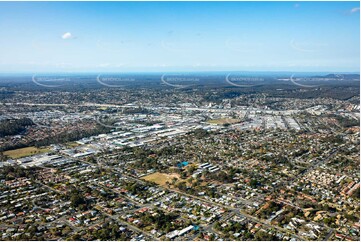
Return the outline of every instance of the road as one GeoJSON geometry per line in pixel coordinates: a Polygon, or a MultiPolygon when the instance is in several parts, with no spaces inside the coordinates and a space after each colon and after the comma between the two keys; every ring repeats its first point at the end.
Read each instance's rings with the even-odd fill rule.
{"type": "MultiPolygon", "coordinates": [[[[274,229],[284,232],[282,233],[290,234],[294,237],[299,240],[305,240],[303,237],[293,234],[289,231],[278,226],[269,224],[267,221],[261,220],[248,214],[241,211],[240,209],[232,208],[225,207],[224,205],[211,201],[192,195],[173,189],[162,187],[165,189],[172,192],[191,198],[202,201],[206,203],[214,205],[222,208],[226,210],[230,210],[237,215],[245,217],[250,220],[263,225],[265,227],[274,229]]],[[[135,177],[134,177],[126,175],[122,175],[125,177],[138,181],[145,182],[135,177]]]]}
{"type": "Polygon", "coordinates": [[[330,241],[330,239],[334,233],[334,229],[330,229],[329,233],[326,235],[324,241],[330,241]]]}
{"type": "MultiPolygon", "coordinates": [[[[187,107],[181,107],[173,106],[175,107],[163,106],[143,106],[143,108],[157,110],[170,110],[193,111],[200,111],[211,112],[226,113],[234,111],[244,111],[248,113],[249,113],[250,109],[238,108],[240,109],[234,108],[209,108],[187,107]]],[[[14,103],[4,103],[4,105],[11,106],[21,105],[28,106],[50,106],[48,107],[57,106],[66,106],[64,107],[72,106],[73,104],[55,103],[33,103],[21,102],[18,102],[14,103]]],[[[90,103],[83,103],[81,104],[75,104],[74,105],[78,106],[91,107],[103,107],[124,108],[128,108],[133,106],[125,105],[110,104],[90,103]]],[[[275,111],[263,109],[264,110],[257,109],[257,111],[261,111],[268,114],[271,114],[275,112],[280,115],[286,115],[286,117],[290,110],[285,110],[275,111]]],[[[292,109],[293,113],[297,113],[301,111],[295,110],[293,110],[292,109]]]]}
{"type": "MultiPolygon", "coordinates": [[[[292,236],[299,240],[305,240],[305,239],[301,237],[291,233],[291,232],[278,226],[269,224],[267,221],[264,221],[250,215],[241,211],[240,209],[226,207],[222,204],[207,200],[203,198],[188,194],[174,189],[162,187],[162,189],[182,195],[192,199],[199,200],[212,205],[217,206],[229,211],[230,209],[234,214],[239,215],[245,217],[250,220],[263,225],[263,226],[281,231],[284,233],[288,234],[292,234],[292,236]]],[[[104,166],[105,168],[110,169],[114,172],[118,173],[120,175],[129,179],[132,179],[136,181],[144,184],[146,182],[136,177],[135,177],[123,174],[119,172],[117,168],[112,168],[105,165],[104,166]]],[[[147,204],[143,204],[139,206],[150,206],[147,204]]],[[[113,191],[118,193],[119,194],[120,193],[114,190],[113,191]]],[[[95,165],[91,163],[87,164],[93,165],[95,165]]],[[[83,160],[79,160],[79,161],[84,162],[83,160]]],[[[209,227],[208,230],[210,229],[209,227]]]]}
{"type": "Polygon", "coordinates": [[[133,230],[138,232],[142,234],[147,236],[153,240],[155,240],[159,241],[160,240],[151,234],[131,224],[126,221],[122,220],[117,217],[117,215],[110,215],[104,212],[102,212],[102,214],[110,218],[115,221],[120,221],[124,224],[125,224],[130,228],[133,230]]]}
{"type": "MultiPolygon", "coordinates": [[[[172,192],[197,200],[223,208],[229,211],[230,210],[236,215],[245,217],[250,220],[260,224],[265,227],[275,229],[282,232],[286,234],[292,234],[290,235],[299,240],[305,240],[303,237],[293,234],[290,231],[275,225],[270,224],[269,222],[261,219],[259,219],[244,212],[239,209],[233,208],[228,208],[223,205],[197,196],[191,195],[181,191],[174,189],[162,187],[162,189],[172,192]]],[[[327,157],[312,165],[304,171],[298,175],[304,175],[308,173],[314,169],[325,163],[335,155],[339,151],[334,149],[327,157]]],[[[128,177],[126,178],[131,179],[144,184],[144,181],[136,177],[126,175],[121,172],[116,168],[104,165],[103,167],[109,169],[113,172],[115,172],[124,177],[128,177]]],[[[296,176],[285,184],[280,184],[274,188],[274,191],[282,186],[289,185],[294,182],[295,179],[300,176],[296,176]]],[[[153,206],[150,204],[142,204],[141,207],[148,206],[153,206]]],[[[212,226],[207,226],[206,229],[208,230],[212,230],[212,226]]],[[[79,160],[79,161],[87,163],[91,165],[95,165],[94,164],[86,162],[83,160],[79,160]]],[[[332,234],[332,230],[327,237],[328,239],[332,234]]],[[[118,191],[112,190],[121,195],[118,191]]],[[[140,204],[135,201],[132,201],[138,204],[140,204]]],[[[288,204],[294,206],[296,205],[290,204],[288,204]]],[[[137,229],[141,232],[142,230],[137,229]]],[[[128,199],[130,197],[125,197],[128,199]]],[[[297,206],[297,208],[302,209],[297,206]]]]}

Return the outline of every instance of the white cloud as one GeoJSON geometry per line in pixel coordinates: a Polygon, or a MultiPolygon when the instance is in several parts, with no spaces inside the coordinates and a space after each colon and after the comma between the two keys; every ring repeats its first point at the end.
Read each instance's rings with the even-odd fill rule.
{"type": "Polygon", "coordinates": [[[354,7],[356,8],[353,8],[349,11],[352,13],[359,12],[360,10],[360,8],[358,7],[354,7]]]}
{"type": "Polygon", "coordinates": [[[69,32],[64,33],[62,36],[61,35],[62,39],[65,39],[63,40],[68,39],[69,39],[73,38],[72,34],[69,32]]]}

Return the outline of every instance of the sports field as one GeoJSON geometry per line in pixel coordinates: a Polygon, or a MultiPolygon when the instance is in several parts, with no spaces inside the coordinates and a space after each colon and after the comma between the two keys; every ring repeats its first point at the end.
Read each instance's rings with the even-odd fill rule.
{"type": "Polygon", "coordinates": [[[179,175],[173,173],[169,174],[157,172],[154,173],[143,177],[141,178],[144,179],[144,180],[154,182],[158,184],[159,185],[165,185],[167,181],[170,183],[172,183],[172,179],[175,177],[179,179],[179,175]]]}
{"type": "Polygon", "coordinates": [[[27,147],[18,149],[10,150],[3,152],[3,153],[11,158],[15,159],[19,158],[33,155],[50,151],[50,149],[45,147],[46,148],[37,148],[33,146],[31,147],[27,147]]]}
{"type": "Polygon", "coordinates": [[[226,118],[223,118],[219,119],[215,119],[207,121],[208,123],[213,124],[221,125],[226,124],[232,124],[237,123],[241,120],[237,119],[226,118]]]}

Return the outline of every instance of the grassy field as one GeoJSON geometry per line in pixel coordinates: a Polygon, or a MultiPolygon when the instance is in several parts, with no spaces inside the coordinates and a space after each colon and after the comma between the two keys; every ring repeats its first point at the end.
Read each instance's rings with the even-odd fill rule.
{"type": "Polygon", "coordinates": [[[208,123],[213,124],[221,125],[226,124],[232,124],[237,123],[241,120],[238,119],[224,118],[220,119],[216,119],[207,121],[208,123]]]}
{"type": "Polygon", "coordinates": [[[42,148],[30,147],[26,147],[24,148],[17,149],[13,150],[9,150],[4,152],[3,153],[11,158],[15,159],[28,156],[37,154],[42,153],[44,153],[50,151],[50,149],[48,148],[42,148]]]}
{"type": "Polygon", "coordinates": [[[67,144],[66,142],[66,147],[69,148],[74,148],[78,146],[80,146],[80,144],[75,142],[68,142],[67,144]]]}
{"type": "Polygon", "coordinates": [[[176,177],[179,181],[179,175],[177,174],[164,174],[166,173],[155,172],[155,173],[142,177],[143,180],[154,182],[158,184],[159,185],[164,186],[168,180],[169,183],[172,183],[172,178],[176,177]]]}

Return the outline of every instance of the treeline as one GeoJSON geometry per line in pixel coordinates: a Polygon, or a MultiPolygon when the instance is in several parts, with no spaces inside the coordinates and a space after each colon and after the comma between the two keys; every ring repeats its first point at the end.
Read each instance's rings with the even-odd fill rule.
{"type": "Polygon", "coordinates": [[[21,142],[14,144],[10,144],[1,146],[0,148],[0,152],[4,151],[32,146],[40,147],[45,146],[52,144],[64,143],[72,141],[76,141],[81,139],[100,134],[110,132],[110,128],[105,127],[100,125],[97,126],[97,127],[91,130],[78,130],[70,132],[65,132],[58,134],[54,136],[48,137],[41,140],[25,142],[21,142]]]}
{"type": "Polygon", "coordinates": [[[147,114],[151,113],[148,109],[140,107],[136,107],[138,108],[124,108],[122,112],[124,114],[147,114]]]}
{"type": "Polygon", "coordinates": [[[28,126],[34,125],[33,121],[31,119],[27,118],[23,118],[19,119],[13,119],[5,120],[0,122],[0,137],[4,137],[10,135],[17,135],[25,131],[28,126]]]}
{"type": "Polygon", "coordinates": [[[100,134],[110,132],[110,128],[99,125],[97,125],[97,127],[91,130],[77,130],[70,132],[65,132],[54,135],[56,136],[49,137],[39,141],[33,141],[29,144],[27,145],[39,147],[48,145],[53,144],[64,143],[72,141],[76,141],[81,139],[84,138],[100,134]]]}
{"type": "Polygon", "coordinates": [[[32,168],[26,169],[18,165],[15,165],[11,166],[5,166],[0,169],[0,180],[4,179],[5,180],[12,180],[16,178],[24,177],[28,178],[32,178],[36,169],[37,168],[32,168]]]}
{"type": "Polygon", "coordinates": [[[335,115],[336,120],[338,121],[340,125],[346,128],[354,127],[355,126],[359,126],[360,124],[359,120],[358,120],[351,118],[335,115]]]}
{"type": "Polygon", "coordinates": [[[315,98],[331,98],[341,100],[347,100],[351,98],[359,96],[359,86],[352,86],[332,87],[328,86],[328,87],[319,88],[315,88],[310,90],[295,92],[289,92],[283,97],[290,98],[310,99],[315,98]]]}

